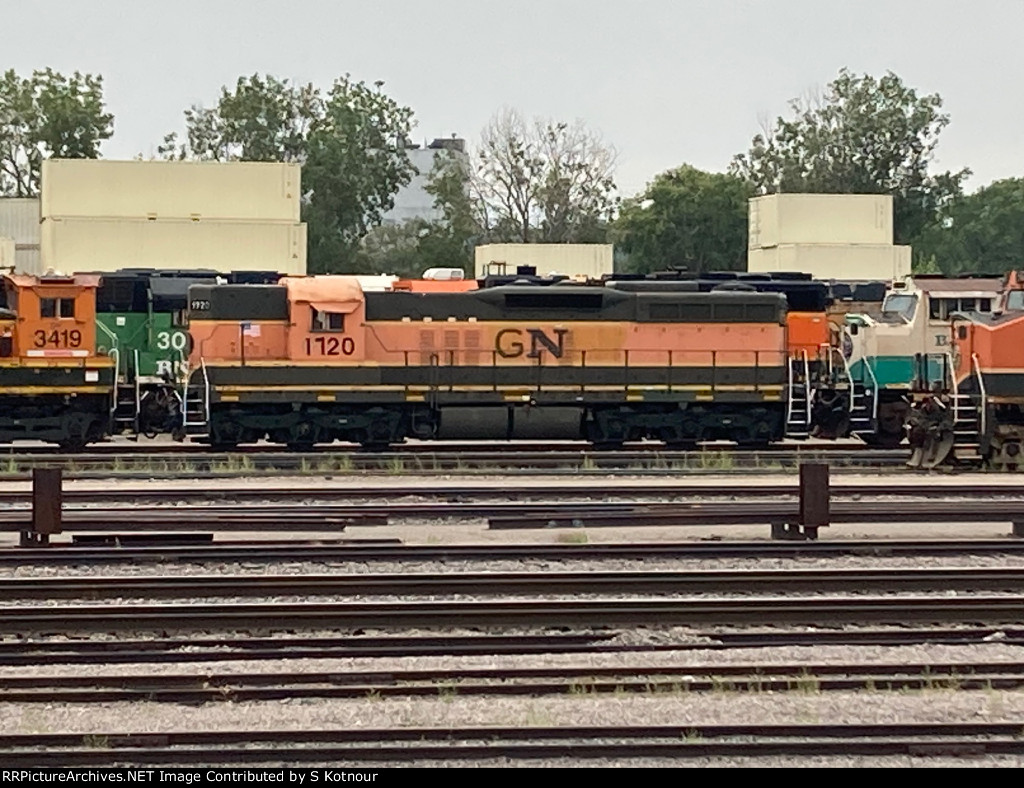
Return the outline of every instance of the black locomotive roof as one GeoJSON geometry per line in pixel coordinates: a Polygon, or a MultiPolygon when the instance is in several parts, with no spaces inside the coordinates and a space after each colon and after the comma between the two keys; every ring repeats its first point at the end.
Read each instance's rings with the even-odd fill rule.
{"type": "Polygon", "coordinates": [[[786,303],[784,297],[775,294],[742,292],[630,292],[614,288],[577,285],[542,286],[526,285],[511,285],[473,291],[449,293],[372,292],[365,293],[367,320],[465,320],[473,318],[479,321],[581,321],[692,322],[785,322],[786,303]]]}

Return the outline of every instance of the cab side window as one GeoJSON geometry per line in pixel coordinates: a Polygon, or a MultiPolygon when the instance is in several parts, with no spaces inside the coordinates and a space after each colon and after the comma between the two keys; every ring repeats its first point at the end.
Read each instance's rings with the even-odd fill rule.
{"type": "Polygon", "coordinates": [[[62,299],[52,298],[42,298],[40,301],[40,317],[46,319],[73,319],[75,315],[75,300],[67,298],[62,299]]]}
{"type": "Polygon", "coordinates": [[[336,333],[344,331],[344,314],[340,313],[323,312],[311,307],[312,315],[312,319],[311,332],[331,332],[336,333]]]}

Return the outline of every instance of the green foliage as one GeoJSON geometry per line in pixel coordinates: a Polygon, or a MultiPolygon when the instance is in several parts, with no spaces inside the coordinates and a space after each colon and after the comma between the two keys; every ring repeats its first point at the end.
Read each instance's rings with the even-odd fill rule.
{"type": "Polygon", "coordinates": [[[613,227],[613,239],[629,257],[628,269],[641,273],[684,266],[693,271],[724,270],[744,270],[746,265],[748,199],[753,191],[746,181],[734,175],[704,172],[687,164],[659,175],[640,196],[626,202],[613,227]]]}
{"type": "Polygon", "coordinates": [[[353,270],[360,273],[384,273],[416,278],[429,268],[461,268],[469,274],[472,270],[472,248],[479,229],[469,191],[469,160],[463,153],[450,151],[440,151],[428,176],[426,191],[435,197],[435,206],[442,214],[439,220],[412,219],[399,224],[387,223],[371,229],[364,238],[353,270]]]}
{"type": "Polygon", "coordinates": [[[931,175],[929,168],[940,133],[949,124],[949,116],[941,113],[942,101],[938,94],[920,96],[891,71],[879,79],[866,75],[857,77],[844,68],[821,97],[792,101],[793,119],[778,118],[773,128],[754,137],[749,151],[734,158],[732,171],[750,181],[760,193],[793,192],[832,193],[885,193],[894,195],[895,242],[899,244],[911,243],[938,220],[943,209],[961,193],[963,180],[970,174],[968,170],[931,175]]]}
{"type": "MultiPolygon", "coordinates": [[[[970,195],[959,198],[946,211],[945,221],[928,229],[915,243],[915,258],[935,260],[936,270],[946,274],[983,273],[1001,275],[1020,266],[1024,257],[1024,178],[1011,178],[994,182],[970,195]]],[[[915,259],[915,270],[921,269],[915,259]]]]}
{"type": "Polygon", "coordinates": [[[573,124],[537,119],[530,125],[515,110],[505,110],[495,116],[484,130],[474,168],[472,192],[477,220],[488,241],[530,243],[591,243],[604,241],[608,222],[617,206],[614,181],[615,151],[579,122],[573,124]]]}
{"type": "Polygon", "coordinates": [[[303,165],[303,187],[307,197],[303,206],[303,218],[308,223],[309,272],[318,273],[352,270],[357,261],[361,241],[369,229],[379,224],[383,214],[392,208],[397,189],[409,183],[414,172],[404,146],[412,127],[412,111],[381,92],[382,82],[369,86],[346,75],[337,79],[326,93],[311,84],[298,86],[272,76],[241,77],[233,90],[223,88],[216,108],[194,107],[186,111],[187,141],[181,145],[174,134],[168,135],[158,152],[167,158],[262,161],[297,161],[303,165]]]}
{"type": "Polygon", "coordinates": [[[102,77],[76,72],[68,78],[48,68],[33,72],[31,77],[21,78],[12,69],[0,75],[0,196],[29,197],[39,194],[42,162],[48,157],[69,158],[98,158],[101,141],[111,138],[113,131],[113,115],[104,112],[102,77]]]}

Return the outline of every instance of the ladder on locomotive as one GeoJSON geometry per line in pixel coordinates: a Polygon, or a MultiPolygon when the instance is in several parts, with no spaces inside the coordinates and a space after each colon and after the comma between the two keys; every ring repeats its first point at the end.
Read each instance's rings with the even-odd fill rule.
{"type": "Polygon", "coordinates": [[[187,377],[181,397],[182,405],[182,427],[187,435],[203,435],[208,434],[210,414],[210,386],[207,368],[203,359],[198,369],[187,377]]]}
{"type": "Polygon", "coordinates": [[[980,455],[980,442],[986,431],[987,393],[977,354],[971,355],[971,370],[969,378],[976,380],[976,392],[961,392],[951,354],[945,354],[948,365],[952,408],[953,412],[954,456],[961,460],[977,459],[980,455]]]}
{"type": "Polygon", "coordinates": [[[868,359],[864,360],[863,368],[866,373],[866,379],[855,377],[844,353],[839,353],[843,366],[842,375],[849,387],[849,433],[851,437],[864,437],[872,433],[877,429],[878,413],[879,387],[877,379],[868,359]]]}
{"type": "Polygon", "coordinates": [[[788,366],[787,399],[785,434],[788,438],[801,439],[809,438],[811,427],[811,403],[813,394],[811,384],[810,364],[806,350],[801,350],[799,357],[790,357],[788,366]]]}
{"type": "Polygon", "coordinates": [[[132,367],[126,366],[122,377],[120,364],[121,358],[118,348],[112,348],[108,353],[114,360],[116,381],[110,415],[113,434],[129,432],[129,439],[137,440],[139,432],[139,417],[141,405],[141,385],[138,371],[140,362],[139,349],[134,349],[132,359],[134,363],[132,367]]]}

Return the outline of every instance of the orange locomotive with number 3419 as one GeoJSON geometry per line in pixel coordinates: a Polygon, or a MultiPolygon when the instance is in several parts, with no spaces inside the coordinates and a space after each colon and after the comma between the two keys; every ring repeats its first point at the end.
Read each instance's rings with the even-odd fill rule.
{"type": "Polygon", "coordinates": [[[115,386],[115,362],[109,355],[96,353],[96,294],[99,276],[31,276],[10,274],[3,277],[0,304],[0,440],[6,442],[23,439],[53,442],[68,450],[76,450],[103,438],[108,431],[115,386]]]}

